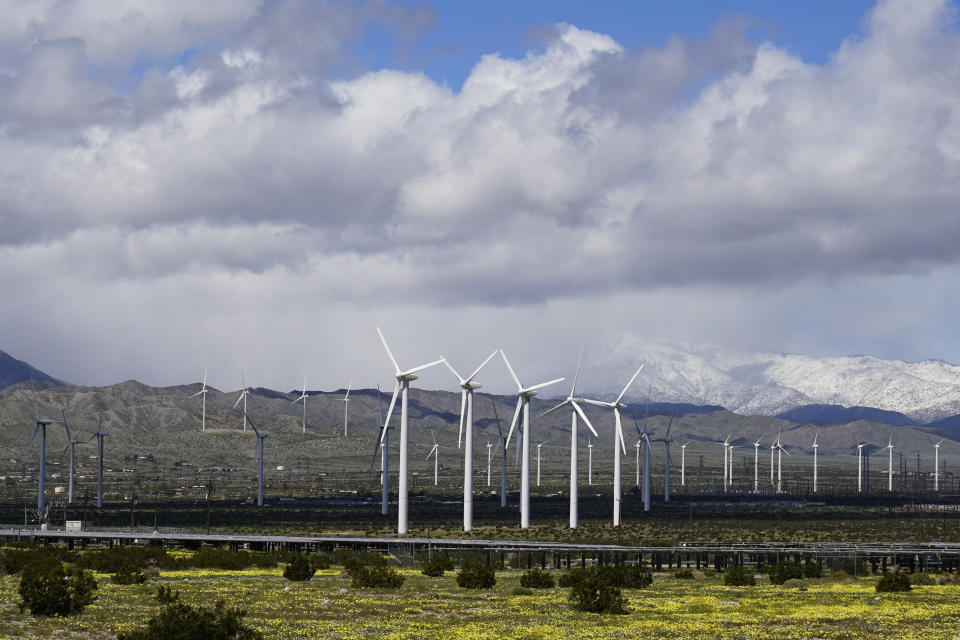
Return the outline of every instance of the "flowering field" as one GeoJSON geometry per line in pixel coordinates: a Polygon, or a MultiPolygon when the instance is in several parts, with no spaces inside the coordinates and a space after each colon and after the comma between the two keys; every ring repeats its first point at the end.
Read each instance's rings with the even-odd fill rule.
{"type": "Polygon", "coordinates": [[[495,589],[474,593],[457,587],[452,572],[441,578],[428,578],[412,570],[404,571],[407,581],[399,591],[355,591],[337,568],[321,572],[307,583],[291,583],[282,578],[280,569],[252,570],[237,572],[217,570],[167,571],[157,580],[142,585],[114,586],[107,575],[99,575],[98,599],[80,615],[68,618],[36,618],[17,612],[17,577],[5,576],[0,581],[0,638],[113,638],[116,631],[134,628],[159,610],[154,596],[158,583],[172,586],[188,604],[212,604],[217,598],[248,610],[247,622],[270,638],[477,638],[500,639],[617,638],[955,638],[960,637],[960,586],[920,586],[904,594],[875,594],[875,577],[844,581],[810,580],[806,591],[777,587],[759,575],[757,587],[725,587],[717,576],[701,580],[680,580],[658,573],[652,586],[645,590],[625,591],[630,612],[621,616],[579,613],[566,604],[567,589],[551,589],[516,595],[520,571],[499,572],[495,589]]]}

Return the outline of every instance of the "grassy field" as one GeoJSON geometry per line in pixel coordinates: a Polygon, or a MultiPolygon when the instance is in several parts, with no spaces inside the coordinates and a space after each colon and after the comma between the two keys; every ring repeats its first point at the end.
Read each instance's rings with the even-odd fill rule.
{"type": "Polygon", "coordinates": [[[98,599],[80,615],[68,618],[36,618],[17,612],[17,577],[0,578],[0,638],[112,639],[115,633],[141,624],[160,608],[153,597],[159,583],[172,586],[189,604],[211,604],[219,598],[248,610],[247,622],[272,639],[317,638],[477,638],[481,639],[634,638],[952,638],[960,636],[960,586],[922,586],[904,594],[875,594],[875,578],[810,580],[806,592],[772,585],[761,575],[755,587],[725,587],[718,575],[701,580],[678,580],[667,574],[657,574],[651,588],[626,592],[630,613],[621,616],[578,613],[566,601],[568,590],[557,588],[515,595],[521,571],[500,571],[495,589],[477,592],[457,588],[453,572],[439,578],[426,577],[413,570],[403,570],[407,581],[399,591],[354,591],[338,567],[321,572],[307,583],[287,582],[278,569],[242,571],[204,570],[164,571],[160,578],[143,585],[123,586],[112,584],[109,576],[99,575],[98,599]]]}

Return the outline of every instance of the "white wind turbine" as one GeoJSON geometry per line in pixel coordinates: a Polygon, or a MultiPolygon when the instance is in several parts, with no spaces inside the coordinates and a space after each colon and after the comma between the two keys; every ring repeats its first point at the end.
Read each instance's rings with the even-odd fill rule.
{"type": "Polygon", "coordinates": [[[426,459],[428,461],[432,454],[435,460],[434,471],[434,486],[437,486],[438,482],[438,444],[436,441],[434,431],[430,431],[432,436],[434,444],[429,453],[427,454],[426,459]]]}
{"type": "Polygon", "coordinates": [[[758,440],[753,443],[755,450],[754,488],[753,493],[759,493],[758,477],[759,459],[759,451],[760,441],[762,440],[762,436],[758,440]]]}
{"type": "Polygon", "coordinates": [[[205,407],[206,395],[208,391],[206,384],[207,373],[207,369],[205,369],[203,375],[202,387],[200,391],[190,396],[190,398],[196,397],[198,395],[202,395],[202,431],[205,430],[205,407]]]}
{"type": "Polygon", "coordinates": [[[380,431],[376,440],[375,448],[370,466],[370,471],[372,472],[379,451],[381,463],[380,469],[381,497],[381,515],[388,515],[389,499],[389,427],[384,420],[382,408],[382,395],[379,385],[377,385],[377,391],[380,431]]]}
{"type": "Polygon", "coordinates": [[[686,447],[690,444],[690,440],[681,445],[681,486],[685,486],[685,451],[686,447]]]}
{"type": "Polygon", "coordinates": [[[549,442],[552,438],[545,441],[541,442],[537,444],[537,486],[539,487],[541,484],[541,447],[549,442]]]}
{"type": "Polygon", "coordinates": [[[729,434],[722,443],[715,443],[723,446],[723,491],[726,493],[728,489],[728,482],[729,476],[728,465],[730,441],[731,434],[729,434]]]}
{"type": "MultiPolygon", "coordinates": [[[[461,395],[461,407],[458,438],[458,448],[464,448],[463,531],[472,531],[473,511],[473,438],[474,420],[473,416],[474,402],[474,391],[483,385],[473,380],[485,365],[497,354],[498,350],[495,350],[465,379],[444,359],[444,363],[457,379],[462,390],[461,395]]],[[[488,487],[489,485],[490,448],[488,442],[488,487]]]]}
{"type": "MultiPolygon", "coordinates": [[[[580,358],[578,364],[570,394],[564,401],[543,413],[540,417],[544,416],[565,406],[570,406],[571,410],[570,470],[569,503],[569,528],[578,528],[578,440],[577,436],[578,422],[578,417],[583,420],[593,435],[598,438],[598,434],[578,403],[575,394],[580,365],[580,358]]],[[[539,484],[539,446],[538,448],[538,486],[539,484]]]]}
{"type": "Polygon", "coordinates": [[[495,446],[487,440],[487,487],[491,487],[491,468],[492,452],[492,448],[495,446]]]}
{"type": "Polygon", "coordinates": [[[349,396],[352,386],[352,380],[348,385],[345,395],[343,399],[344,405],[344,437],[347,437],[348,433],[348,418],[349,396]]]}
{"type": "Polygon", "coordinates": [[[621,479],[621,456],[626,454],[625,444],[622,429],[620,410],[625,409],[627,405],[622,401],[625,395],[643,368],[642,364],[627,383],[614,402],[605,402],[593,400],[584,400],[588,403],[613,409],[615,421],[615,430],[613,435],[614,453],[613,504],[613,526],[619,526],[621,521],[622,484],[621,479]]]}
{"type": "Polygon", "coordinates": [[[234,408],[237,408],[241,401],[243,402],[243,431],[247,430],[247,424],[248,420],[247,415],[247,396],[249,391],[245,383],[244,373],[241,370],[242,388],[240,395],[235,403],[234,408]]]}
{"type": "Polygon", "coordinates": [[[521,497],[521,528],[525,529],[529,528],[530,516],[529,451],[530,445],[530,399],[535,396],[537,390],[564,380],[564,378],[560,378],[528,387],[523,387],[508,360],[504,352],[500,350],[501,355],[512,377],[518,388],[518,400],[513,419],[508,434],[506,444],[508,445],[515,428],[520,424],[522,429],[521,497]]]}
{"type": "Polygon", "coordinates": [[[815,437],[812,445],[814,458],[813,461],[813,493],[817,493],[818,475],[818,468],[817,464],[818,460],[818,450],[819,446],[817,443],[818,433],[819,432],[815,431],[815,437]]]}
{"type": "Polygon", "coordinates": [[[734,465],[733,450],[740,447],[732,444],[728,446],[729,453],[728,472],[728,484],[731,490],[733,489],[733,469],[734,465]]]}
{"type": "Polygon", "coordinates": [[[775,483],[775,468],[774,463],[775,453],[777,446],[778,440],[773,440],[770,445],[770,483],[772,487],[775,483]]]}
{"type": "Polygon", "coordinates": [[[296,404],[298,402],[302,402],[303,404],[302,433],[305,434],[305,430],[306,402],[307,397],[306,390],[306,375],[304,378],[302,393],[301,396],[291,402],[292,404],[296,404]]]}
{"type": "Polygon", "coordinates": [[[886,448],[888,449],[888,492],[892,492],[893,488],[892,453],[893,455],[892,433],[891,433],[888,440],[888,444],[886,448]]]}
{"type": "Polygon", "coordinates": [[[641,480],[640,475],[641,465],[640,461],[641,457],[641,452],[644,444],[644,440],[641,436],[634,444],[635,452],[635,486],[640,489],[641,485],[641,480]]]}
{"type": "Polygon", "coordinates": [[[781,436],[779,431],[776,444],[778,450],[777,453],[777,493],[782,493],[782,453],[787,453],[787,455],[791,455],[783,446],[781,442],[781,436]]]}
{"type": "Polygon", "coordinates": [[[64,425],[67,430],[68,442],[61,455],[61,462],[68,450],[70,452],[68,490],[68,504],[73,504],[75,471],[75,446],[79,444],[87,444],[89,440],[85,441],[76,439],[70,436],[69,428],[65,419],[64,425]]]}
{"type": "Polygon", "coordinates": [[[417,378],[416,373],[442,363],[443,359],[438,360],[406,370],[401,370],[389,347],[385,338],[378,327],[377,332],[391,362],[396,370],[394,376],[396,380],[395,388],[387,414],[381,439],[381,446],[387,433],[387,425],[391,417],[398,395],[401,399],[400,450],[398,489],[398,534],[408,534],[408,407],[409,383],[417,378]]]}
{"type": "MultiPolygon", "coordinates": [[[[38,432],[40,433],[40,455],[38,471],[38,488],[37,511],[41,518],[45,518],[45,505],[46,461],[46,430],[47,426],[55,424],[62,424],[66,427],[65,411],[61,411],[63,419],[59,420],[40,417],[36,388],[31,378],[36,414],[36,419],[35,428],[33,434],[24,454],[25,456],[29,452],[36,437],[38,432]]],[[[69,431],[66,432],[69,440],[69,431]]]]}
{"type": "Polygon", "coordinates": [[[858,469],[858,493],[862,493],[862,472],[863,468],[862,459],[862,449],[867,443],[858,440],[857,445],[858,469]]]}
{"type": "Polygon", "coordinates": [[[672,423],[676,415],[676,408],[672,414],[663,438],[658,440],[663,442],[665,446],[665,455],[664,496],[664,502],[669,502],[670,496],[670,472],[671,462],[670,445],[674,440],[669,438],[669,435],[672,423]]]}
{"type": "Polygon", "coordinates": [[[592,485],[592,450],[593,446],[592,440],[588,437],[588,446],[587,444],[588,452],[588,485],[592,485]]]}
{"type": "Polygon", "coordinates": [[[653,432],[647,432],[646,421],[642,432],[635,420],[635,425],[639,435],[638,442],[643,442],[642,453],[642,463],[643,475],[641,491],[641,497],[645,512],[650,512],[652,482],[651,475],[651,468],[650,453],[652,444],[649,437],[653,432]]]}
{"type": "Polygon", "coordinates": [[[944,439],[942,439],[935,444],[935,461],[934,484],[934,490],[938,492],[939,490],[939,449],[944,439]]]}

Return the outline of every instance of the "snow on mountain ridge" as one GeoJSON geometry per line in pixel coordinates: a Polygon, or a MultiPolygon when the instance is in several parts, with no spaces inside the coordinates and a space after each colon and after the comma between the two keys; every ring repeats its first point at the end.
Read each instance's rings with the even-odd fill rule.
{"type": "Polygon", "coordinates": [[[640,362],[646,365],[627,397],[633,401],[645,401],[648,395],[654,401],[720,405],[738,413],[773,415],[807,404],[835,404],[845,406],[864,406],[900,412],[920,421],[927,422],[960,413],[960,367],[940,360],[930,360],[912,363],[899,360],[885,360],[868,355],[817,357],[807,355],[743,351],[715,345],[695,345],[674,340],[649,339],[629,331],[606,339],[588,361],[588,366],[604,372],[604,377],[592,386],[585,375],[582,390],[605,397],[616,396],[640,362]]]}

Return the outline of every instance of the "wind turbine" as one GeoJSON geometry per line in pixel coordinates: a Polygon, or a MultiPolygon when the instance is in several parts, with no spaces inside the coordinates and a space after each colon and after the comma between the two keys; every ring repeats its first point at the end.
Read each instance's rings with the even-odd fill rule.
{"type": "Polygon", "coordinates": [[[381,443],[387,432],[386,426],[391,417],[398,395],[401,397],[400,452],[398,490],[398,534],[406,534],[408,530],[408,407],[409,383],[417,378],[416,373],[442,363],[443,359],[438,360],[406,370],[401,370],[387,343],[383,334],[377,326],[377,331],[389,358],[395,369],[396,384],[384,425],[384,429],[381,438],[381,443]]]}
{"type": "Polygon", "coordinates": [[[68,437],[68,442],[61,455],[61,461],[69,449],[70,453],[69,472],[68,487],[68,505],[73,503],[75,468],[75,446],[78,444],[84,444],[89,441],[85,441],[71,438],[68,426],[64,414],[64,425],[67,431],[68,437]]]}
{"type": "Polygon", "coordinates": [[[502,428],[496,408],[496,404],[492,397],[490,398],[498,428],[499,438],[497,446],[492,454],[496,455],[498,448],[502,454],[501,483],[500,500],[501,508],[506,507],[507,475],[507,437],[503,432],[502,428]]]}
{"type": "Polygon", "coordinates": [[[202,431],[205,430],[205,403],[207,391],[206,383],[207,373],[207,369],[204,370],[202,386],[201,390],[194,394],[189,397],[192,398],[198,395],[202,395],[202,431]]]}
{"type": "Polygon", "coordinates": [[[563,377],[528,387],[523,387],[504,352],[500,350],[501,355],[518,389],[518,400],[507,438],[508,445],[515,428],[520,424],[522,429],[521,499],[521,529],[529,529],[530,519],[530,480],[529,476],[530,401],[536,394],[537,390],[564,380],[563,377]]]}
{"type": "Polygon", "coordinates": [[[817,444],[818,432],[819,431],[815,431],[815,437],[812,445],[814,457],[813,462],[813,493],[817,493],[818,469],[817,465],[818,451],[819,445],[817,444]]]}
{"type": "Polygon", "coordinates": [[[642,458],[643,480],[641,495],[645,513],[650,511],[651,497],[651,476],[650,453],[651,444],[649,436],[653,433],[647,431],[646,422],[642,431],[634,421],[639,435],[638,443],[642,442],[644,446],[642,448],[642,458]]]}
{"type": "Polygon", "coordinates": [[[862,455],[862,449],[867,443],[858,440],[857,443],[858,469],[858,493],[862,493],[862,472],[863,468],[862,455]]]}
{"type": "Polygon", "coordinates": [[[241,377],[243,386],[240,394],[233,408],[237,408],[241,401],[243,402],[243,430],[246,432],[248,419],[247,414],[247,396],[249,392],[245,384],[245,380],[243,372],[241,370],[241,377]]]}
{"type": "Polygon", "coordinates": [[[245,419],[249,422],[257,437],[257,444],[256,451],[258,459],[258,478],[257,501],[257,506],[262,507],[264,503],[263,490],[263,470],[264,442],[269,432],[280,425],[276,425],[260,431],[253,422],[245,415],[245,419]]]}
{"type": "Polygon", "coordinates": [[[888,449],[888,492],[892,492],[893,488],[893,482],[892,459],[893,450],[892,437],[892,433],[891,433],[888,440],[888,444],[886,448],[888,449]]]}
{"type": "Polygon", "coordinates": [[[685,486],[685,451],[686,447],[690,444],[690,440],[681,445],[681,486],[685,486]]]}
{"type": "Polygon", "coordinates": [[[613,409],[615,421],[615,431],[613,436],[614,452],[613,507],[613,526],[620,526],[621,520],[622,487],[621,476],[621,455],[625,455],[626,451],[621,422],[620,410],[625,409],[627,405],[623,403],[623,398],[643,368],[642,364],[627,383],[614,402],[605,402],[593,400],[584,400],[588,403],[613,409]]]}
{"type": "Polygon", "coordinates": [[[759,448],[762,435],[758,440],[753,443],[755,450],[754,488],[753,493],[759,493],[758,481],[759,453],[759,448]]]}
{"type": "Polygon", "coordinates": [[[491,470],[492,448],[496,445],[494,445],[488,440],[486,445],[487,449],[487,487],[491,487],[491,470]]]}
{"type": "Polygon", "coordinates": [[[935,461],[934,484],[934,491],[939,492],[939,449],[944,439],[942,439],[935,444],[935,461]]]}
{"type": "Polygon", "coordinates": [[[669,432],[676,414],[676,408],[671,416],[671,417],[664,437],[658,440],[663,442],[665,446],[665,482],[664,487],[665,491],[664,498],[664,502],[669,502],[670,496],[670,468],[671,464],[670,445],[673,441],[673,440],[669,438],[669,432]]]}
{"type": "Polygon", "coordinates": [[[348,433],[348,418],[349,396],[352,386],[352,380],[348,385],[345,395],[343,399],[344,405],[344,437],[347,437],[348,433]]]}
{"type": "Polygon", "coordinates": [[[774,468],[774,458],[777,445],[779,438],[778,434],[778,439],[771,442],[770,447],[770,483],[772,487],[775,483],[774,468]]]}
{"type": "Polygon", "coordinates": [[[734,463],[733,450],[740,447],[732,444],[728,446],[729,453],[728,472],[728,484],[731,490],[733,489],[733,473],[734,463]]]}
{"type": "MultiPolygon", "coordinates": [[[[495,350],[465,379],[443,358],[444,363],[457,379],[462,390],[461,395],[461,407],[458,438],[458,449],[465,443],[464,450],[463,517],[463,531],[472,531],[473,513],[473,430],[474,426],[473,411],[474,390],[479,389],[483,385],[473,380],[484,366],[497,354],[498,350],[495,350]],[[466,434],[464,439],[464,427],[466,427],[466,434]]],[[[488,486],[489,484],[489,455],[488,457],[488,486]]]]}
{"type": "Polygon", "coordinates": [[[781,435],[779,431],[776,444],[778,449],[777,454],[777,493],[782,493],[782,453],[786,452],[788,456],[791,455],[783,446],[781,442],[781,435]]]}
{"type": "MultiPolygon", "coordinates": [[[[569,528],[578,528],[578,442],[577,436],[578,416],[582,419],[595,437],[599,436],[578,403],[575,394],[576,384],[578,379],[582,350],[580,356],[570,394],[565,400],[543,413],[540,417],[544,416],[565,406],[569,406],[571,410],[570,468],[569,501],[569,528]]],[[[538,486],[539,484],[539,460],[540,454],[538,445],[538,486]]]]}
{"type": "Polygon", "coordinates": [[[539,487],[541,483],[540,463],[541,461],[541,447],[549,442],[552,438],[545,441],[541,442],[537,444],[537,486],[539,487]]]}
{"type": "MultiPolygon", "coordinates": [[[[37,394],[33,380],[31,378],[31,386],[33,390],[35,408],[36,412],[36,424],[30,441],[24,453],[24,457],[29,452],[36,437],[38,432],[40,433],[40,455],[38,473],[38,488],[37,509],[38,513],[42,518],[45,511],[45,490],[46,468],[46,426],[56,424],[62,424],[66,427],[65,413],[62,412],[63,420],[58,420],[40,417],[37,394]]],[[[69,440],[69,431],[66,432],[69,440]]]]}
{"type": "Polygon", "coordinates": [[[103,465],[104,437],[110,434],[102,431],[102,412],[98,414],[98,423],[97,430],[87,442],[97,438],[98,456],[97,504],[98,509],[103,506],[103,465]]]}
{"type": "Polygon", "coordinates": [[[431,433],[434,444],[430,451],[426,457],[427,461],[432,454],[435,458],[434,473],[434,486],[438,486],[438,445],[436,441],[434,432],[432,430],[431,433]]]}
{"type": "Polygon", "coordinates": [[[307,398],[306,389],[306,375],[304,379],[303,387],[301,396],[291,402],[293,404],[295,404],[302,401],[303,405],[302,432],[304,435],[305,433],[306,400],[307,398]]]}
{"type": "Polygon", "coordinates": [[[381,465],[380,480],[382,488],[381,505],[381,515],[388,515],[389,499],[389,426],[384,421],[382,407],[382,394],[378,384],[377,389],[378,406],[380,421],[380,433],[377,438],[373,455],[370,466],[371,472],[376,461],[377,452],[379,451],[381,456],[381,465]]]}
{"type": "Polygon", "coordinates": [[[592,485],[592,450],[593,446],[592,440],[588,437],[588,446],[587,444],[588,452],[588,485],[592,485]]]}
{"type": "Polygon", "coordinates": [[[730,444],[730,438],[732,434],[728,434],[724,441],[716,444],[723,446],[723,490],[726,494],[728,487],[728,480],[729,476],[728,465],[729,450],[730,444]]]}

